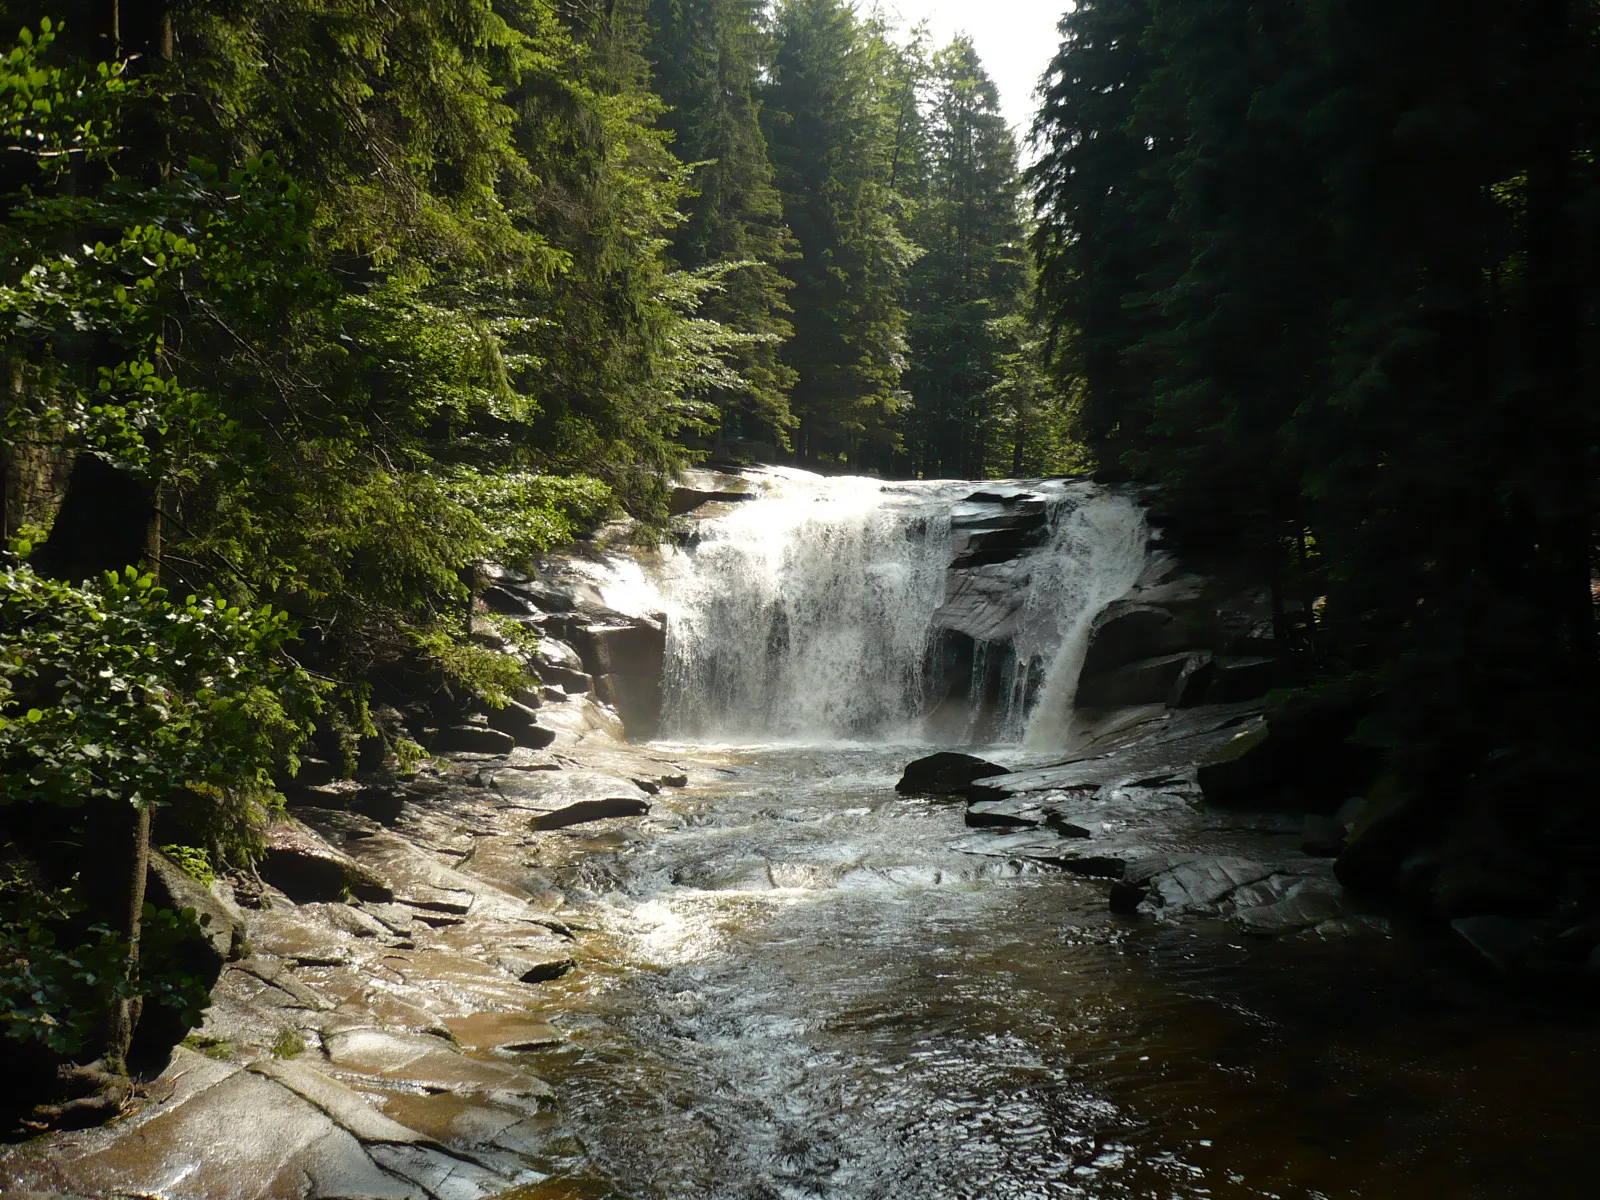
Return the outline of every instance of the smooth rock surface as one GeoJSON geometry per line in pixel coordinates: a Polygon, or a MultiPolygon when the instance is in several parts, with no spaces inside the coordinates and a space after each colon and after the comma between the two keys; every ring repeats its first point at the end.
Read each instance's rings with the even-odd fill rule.
{"type": "Polygon", "coordinates": [[[533,772],[496,772],[490,786],[507,807],[528,811],[530,828],[549,830],[606,818],[640,816],[649,811],[648,793],[630,781],[596,771],[565,771],[553,773],[533,772]]]}
{"type": "Polygon", "coordinates": [[[268,827],[263,836],[266,852],[260,869],[264,878],[296,902],[338,900],[350,895],[366,900],[385,901],[393,898],[393,889],[387,880],[370,868],[362,865],[329,844],[304,824],[292,818],[285,818],[268,827]]]}

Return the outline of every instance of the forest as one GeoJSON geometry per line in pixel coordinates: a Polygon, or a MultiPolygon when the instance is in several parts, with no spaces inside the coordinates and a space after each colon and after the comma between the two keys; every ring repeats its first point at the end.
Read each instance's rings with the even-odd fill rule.
{"type": "MultiPolygon", "coordinates": [[[[1185,548],[1245,563],[1273,588],[1287,705],[1340,713],[1339,753],[1361,761],[1386,819],[1411,828],[1517,829],[1528,853],[1600,897],[1600,811],[1587,801],[1600,705],[1594,595],[1600,315],[1600,3],[1334,0],[1080,0],[1065,13],[1032,131],[1012,131],[970,39],[940,46],[844,0],[64,0],[1,4],[0,331],[5,397],[0,434],[0,1014],[5,1048],[34,1070],[120,1075],[151,1008],[191,1021],[206,996],[173,949],[193,917],[144,904],[152,846],[206,873],[249,868],[300,755],[314,750],[343,764],[421,753],[374,721],[373,702],[399,688],[507,701],[520,672],[470,636],[482,564],[522,565],[623,513],[660,535],[679,469],[775,462],[890,479],[1047,477],[1077,472],[1154,487],[1159,520],[1185,548]]],[[[1400,864],[1380,861],[1352,882],[1394,891],[1400,864]]]]}

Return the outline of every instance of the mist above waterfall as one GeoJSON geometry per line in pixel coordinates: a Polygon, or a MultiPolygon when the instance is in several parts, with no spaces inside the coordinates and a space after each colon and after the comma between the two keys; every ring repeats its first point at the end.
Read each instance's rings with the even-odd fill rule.
{"type": "Polygon", "coordinates": [[[965,705],[972,719],[953,723],[971,741],[981,727],[991,738],[1018,739],[1027,725],[1027,746],[1039,750],[1066,736],[1072,698],[1093,618],[1105,603],[1126,591],[1142,566],[1146,533],[1142,513],[1130,500],[1079,481],[980,486],[970,482],[887,483],[867,478],[828,478],[788,470],[750,472],[762,495],[696,522],[693,545],[667,553],[659,579],[668,617],[663,732],[667,737],[729,743],[929,741],[928,717],[940,708],[947,738],[950,708],[965,705]],[[1005,619],[974,637],[962,633],[947,604],[964,576],[997,592],[1005,619]],[[974,550],[1016,524],[1017,505],[1032,505],[1038,536],[1017,550],[974,550]],[[985,683],[1003,663],[999,720],[978,720],[996,688],[985,683]]]}

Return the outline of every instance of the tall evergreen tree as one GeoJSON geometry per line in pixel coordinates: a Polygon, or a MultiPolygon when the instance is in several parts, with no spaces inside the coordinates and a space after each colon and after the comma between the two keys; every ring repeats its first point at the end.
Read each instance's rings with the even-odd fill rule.
{"type": "Polygon", "coordinates": [[[891,60],[881,40],[863,26],[846,0],[787,0],[778,8],[764,119],[787,224],[795,236],[800,254],[787,265],[796,333],[784,356],[798,376],[791,399],[798,422],[796,449],[803,462],[847,461],[858,464],[886,463],[895,442],[894,417],[905,402],[900,383],[905,364],[904,276],[916,253],[899,228],[893,191],[901,94],[884,77],[891,60]]]}
{"type": "Polygon", "coordinates": [[[911,366],[905,380],[913,402],[906,415],[907,451],[913,473],[925,476],[975,477],[984,474],[994,433],[989,391],[997,381],[1001,348],[995,322],[1016,311],[1026,280],[1015,141],[1000,112],[997,89],[984,71],[970,39],[959,38],[933,57],[925,193],[912,224],[913,237],[927,250],[912,269],[910,293],[911,366]]]}
{"type": "Polygon", "coordinates": [[[1596,286],[1600,7],[1576,0],[1520,5],[1344,0],[1313,6],[1228,0],[1085,0],[1068,16],[1037,131],[1046,151],[1032,174],[1040,212],[1041,301],[1061,340],[1060,365],[1085,388],[1080,428],[1104,467],[1166,481],[1191,533],[1270,557],[1319,602],[1308,675],[1356,684],[1374,704],[1361,736],[1384,749],[1392,775],[1384,792],[1424,837],[1461,837],[1463,807],[1477,830],[1511,831],[1538,856],[1566,862],[1571,844],[1600,836],[1595,816],[1554,798],[1593,765],[1588,726],[1600,704],[1593,589],[1600,431],[1586,394],[1600,369],[1600,292],[1596,286]]]}
{"type": "Polygon", "coordinates": [[[718,410],[717,447],[725,450],[729,438],[745,438],[774,450],[786,447],[792,419],[787,396],[796,372],[782,360],[781,342],[793,332],[785,295],[789,285],[779,268],[793,253],[760,122],[759,82],[766,37],[762,22],[764,6],[752,0],[650,0],[650,55],[654,87],[666,106],[661,123],[674,134],[674,153],[693,168],[684,221],[673,241],[673,256],[683,268],[698,269],[738,263],[704,307],[705,315],[766,340],[748,342],[737,364],[746,387],[737,392],[718,389],[711,398],[718,410]]]}
{"type": "Polygon", "coordinates": [[[1145,378],[1131,354],[1145,332],[1155,327],[1150,295],[1172,279],[1177,259],[1172,247],[1171,190],[1164,170],[1181,137],[1180,128],[1159,129],[1139,120],[1138,101],[1159,62],[1144,42],[1152,17],[1150,0],[1082,0],[1061,21],[1062,46],[1044,77],[1042,104],[1032,132],[1040,153],[1026,174],[1035,202],[1034,250],[1038,264],[1038,304],[1050,332],[1049,347],[1053,368],[1064,387],[1084,386],[1079,418],[1081,433],[1100,455],[1103,471],[1119,471],[1124,450],[1142,446],[1149,421],[1145,378]]]}

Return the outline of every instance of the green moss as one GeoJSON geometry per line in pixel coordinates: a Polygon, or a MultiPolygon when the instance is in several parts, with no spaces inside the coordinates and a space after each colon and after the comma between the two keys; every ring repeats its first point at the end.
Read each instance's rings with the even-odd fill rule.
{"type": "Polygon", "coordinates": [[[230,1060],[233,1055],[233,1047],[228,1041],[210,1035],[192,1033],[184,1038],[182,1044],[186,1047],[214,1059],[224,1061],[230,1060]]]}
{"type": "Polygon", "coordinates": [[[167,845],[160,847],[160,851],[182,868],[185,873],[208,887],[215,881],[216,875],[208,853],[203,849],[197,847],[182,845],[167,845]]]}
{"type": "Polygon", "coordinates": [[[307,1049],[306,1044],[299,1031],[292,1029],[283,1029],[270,1047],[270,1051],[275,1057],[283,1059],[293,1059],[304,1053],[307,1049]]]}

